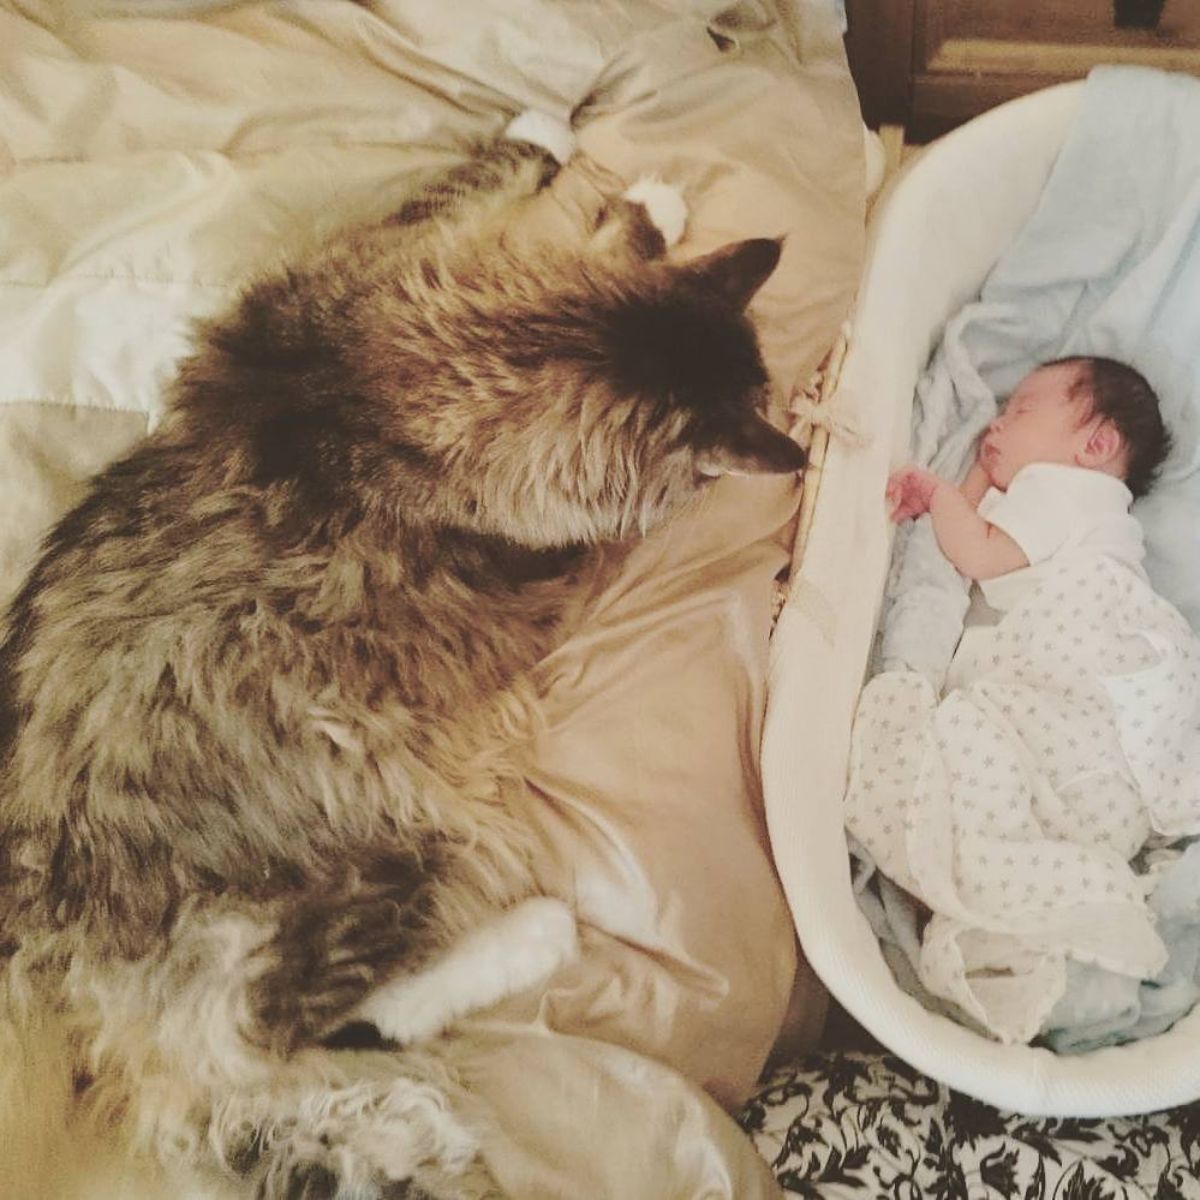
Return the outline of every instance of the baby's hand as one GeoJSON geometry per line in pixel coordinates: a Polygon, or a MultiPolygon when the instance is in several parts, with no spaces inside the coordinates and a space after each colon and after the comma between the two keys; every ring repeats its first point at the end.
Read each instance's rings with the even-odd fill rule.
{"type": "Polygon", "coordinates": [[[914,465],[909,465],[894,472],[889,480],[885,494],[889,504],[889,512],[892,520],[896,523],[925,514],[929,509],[934,492],[940,483],[940,479],[931,472],[914,465]]]}

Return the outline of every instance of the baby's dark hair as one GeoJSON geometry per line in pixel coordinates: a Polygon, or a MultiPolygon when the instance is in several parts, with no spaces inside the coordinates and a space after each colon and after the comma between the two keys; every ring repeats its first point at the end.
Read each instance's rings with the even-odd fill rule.
{"type": "Polygon", "coordinates": [[[1121,436],[1127,452],[1127,467],[1125,482],[1134,497],[1140,497],[1150,489],[1161,465],[1171,450],[1172,439],[1163,422],[1157,396],[1145,378],[1130,366],[1106,357],[1075,356],[1056,360],[1044,366],[1075,364],[1081,369],[1071,393],[1088,399],[1090,406],[1089,417],[1099,416],[1111,422],[1121,436]]]}

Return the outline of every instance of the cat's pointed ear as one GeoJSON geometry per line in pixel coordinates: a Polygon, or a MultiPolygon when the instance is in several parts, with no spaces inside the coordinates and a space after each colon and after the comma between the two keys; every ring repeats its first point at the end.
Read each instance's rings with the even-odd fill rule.
{"type": "Polygon", "coordinates": [[[777,429],[754,411],[748,410],[726,420],[719,439],[711,446],[697,452],[696,467],[701,474],[709,476],[775,474],[793,473],[801,469],[807,461],[806,451],[791,438],[777,429]]]}
{"type": "Polygon", "coordinates": [[[678,267],[680,274],[700,282],[713,293],[724,296],[737,311],[744,309],[776,267],[782,252],[783,238],[756,238],[729,244],[678,267]]]}

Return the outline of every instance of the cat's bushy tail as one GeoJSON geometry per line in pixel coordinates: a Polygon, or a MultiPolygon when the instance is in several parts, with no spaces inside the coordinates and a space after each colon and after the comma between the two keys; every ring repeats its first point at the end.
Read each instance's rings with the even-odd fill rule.
{"type": "Polygon", "coordinates": [[[0,1014],[0,1200],[89,1200],[101,1196],[119,1196],[123,1200],[161,1200],[164,1182],[147,1171],[137,1178],[123,1159],[113,1134],[103,1137],[72,1116],[77,1081],[68,1028],[63,1018],[44,1010],[35,1015],[14,1013],[11,1009],[0,1014]]]}
{"type": "Polygon", "coordinates": [[[0,1013],[0,1200],[47,1200],[68,1194],[61,1176],[62,1165],[75,1156],[67,1154],[69,1134],[67,1125],[73,1088],[71,1064],[65,1029],[49,1013],[29,1021],[10,1011],[0,1013]]]}
{"type": "MultiPolygon", "coordinates": [[[[160,1200],[169,1194],[181,1198],[178,1180],[172,1182],[148,1155],[132,1156],[127,1139],[117,1129],[92,1124],[80,1111],[76,1102],[77,1065],[66,1020],[43,1009],[36,1014],[19,1016],[10,1011],[0,1012],[0,1200],[160,1200]]],[[[202,1191],[186,1190],[186,1200],[240,1200],[239,1194],[214,1177],[205,1179],[202,1191]]]]}

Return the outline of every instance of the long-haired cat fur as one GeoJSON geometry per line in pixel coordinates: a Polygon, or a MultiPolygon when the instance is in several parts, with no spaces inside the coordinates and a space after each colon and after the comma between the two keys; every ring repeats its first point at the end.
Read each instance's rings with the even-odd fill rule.
{"type": "Polygon", "coordinates": [[[81,1107],[161,1157],[224,1173],[266,1199],[434,1194],[492,1195],[471,1134],[456,1118],[433,1034],[457,1015],[531,981],[571,949],[558,867],[540,844],[519,762],[532,708],[525,672],[561,639],[570,600],[598,550],[644,533],[690,502],[713,474],[797,471],[804,454],[760,415],[768,382],[745,306],[778,261],[779,243],[759,238],[674,266],[644,201],[613,200],[585,246],[508,244],[504,214],[543,184],[556,164],[533,143],[507,138],[424,189],[388,220],[342,233],[288,268],[250,285],[230,313],[203,326],[171,389],[169,414],[145,443],[97,477],[83,501],[58,524],[7,615],[0,663],[0,1019],[30,1038],[50,1013],[67,1034],[81,1107]],[[471,972],[471,945],[501,929],[517,959],[529,938],[545,944],[501,981],[471,972]],[[337,1049],[342,1030],[365,1013],[383,1027],[406,1046],[367,1053],[337,1049]]]}

